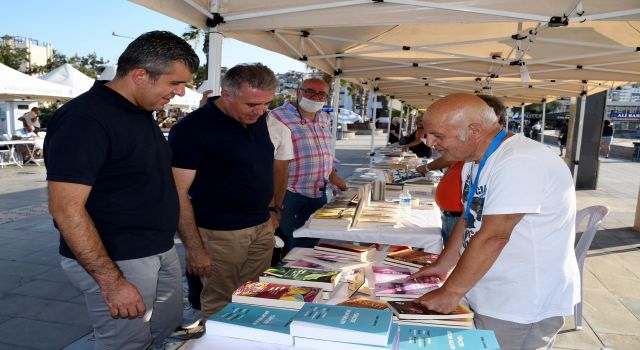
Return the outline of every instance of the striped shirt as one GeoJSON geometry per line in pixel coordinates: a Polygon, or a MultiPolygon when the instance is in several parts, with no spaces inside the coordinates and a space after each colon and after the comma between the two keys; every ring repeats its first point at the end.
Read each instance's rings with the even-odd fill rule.
{"type": "Polygon", "coordinates": [[[320,111],[316,113],[316,118],[312,121],[301,116],[294,105],[287,103],[269,112],[270,115],[280,121],[290,129],[294,150],[294,157],[289,164],[288,190],[310,198],[317,198],[321,197],[333,167],[332,138],[329,115],[325,112],[320,111]]]}

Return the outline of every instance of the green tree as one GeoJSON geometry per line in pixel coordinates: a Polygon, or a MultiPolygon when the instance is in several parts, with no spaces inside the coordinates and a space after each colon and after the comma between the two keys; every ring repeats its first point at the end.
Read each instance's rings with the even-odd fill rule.
{"type": "Polygon", "coordinates": [[[23,63],[28,62],[28,53],[27,49],[21,48],[15,48],[9,43],[12,38],[11,36],[6,35],[1,38],[3,40],[0,44],[0,63],[1,63],[13,69],[18,70],[23,63]]]}
{"type": "Polygon", "coordinates": [[[209,37],[206,31],[190,25],[186,32],[182,33],[182,38],[186,41],[190,43],[196,50],[201,38],[204,37],[203,43],[202,50],[205,56],[205,64],[200,66],[193,79],[193,83],[196,87],[202,84],[207,79],[207,75],[209,64],[209,37]]]}
{"type": "Polygon", "coordinates": [[[270,110],[274,109],[284,104],[285,103],[285,99],[284,95],[279,95],[276,95],[274,99],[270,102],[269,107],[270,110]]]}

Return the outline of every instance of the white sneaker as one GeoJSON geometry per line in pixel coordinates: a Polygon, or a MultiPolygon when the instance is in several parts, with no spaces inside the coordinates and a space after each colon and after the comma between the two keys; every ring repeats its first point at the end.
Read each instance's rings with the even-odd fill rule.
{"type": "Polygon", "coordinates": [[[201,311],[195,309],[190,306],[192,305],[186,305],[183,311],[183,316],[181,324],[181,328],[186,329],[191,329],[196,327],[200,324],[202,317],[201,311]]]}

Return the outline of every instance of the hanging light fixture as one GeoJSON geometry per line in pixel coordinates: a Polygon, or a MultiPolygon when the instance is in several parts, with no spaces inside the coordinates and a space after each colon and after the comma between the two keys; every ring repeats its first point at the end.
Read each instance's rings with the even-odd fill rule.
{"type": "Polygon", "coordinates": [[[527,68],[525,63],[523,62],[521,62],[520,67],[520,73],[521,81],[524,82],[529,82],[531,79],[527,68]]]}

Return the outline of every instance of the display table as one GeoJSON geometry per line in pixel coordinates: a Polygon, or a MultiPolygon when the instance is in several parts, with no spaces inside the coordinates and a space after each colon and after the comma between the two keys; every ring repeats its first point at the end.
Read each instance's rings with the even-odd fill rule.
{"type": "MultiPolygon", "coordinates": [[[[205,333],[201,338],[192,341],[185,350],[235,350],[240,349],[255,350],[288,350],[292,349],[299,350],[308,349],[300,347],[266,343],[254,341],[214,335],[205,333]]],[[[373,260],[369,265],[365,267],[365,275],[366,279],[365,286],[373,287],[373,273],[371,267],[373,265],[382,265],[382,262],[386,256],[386,252],[376,251],[373,260]]],[[[319,303],[328,304],[336,304],[348,299],[346,283],[341,283],[332,298],[328,300],[323,300],[319,303]]],[[[285,259],[291,259],[295,260],[297,257],[306,255],[311,253],[312,248],[294,248],[285,259]]]]}
{"type": "Polygon", "coordinates": [[[16,156],[16,145],[24,145],[28,151],[30,156],[30,160],[34,161],[40,167],[39,161],[42,159],[36,159],[34,155],[34,149],[39,142],[43,142],[40,140],[12,140],[10,141],[0,141],[0,146],[8,146],[9,149],[0,151],[8,153],[6,161],[4,153],[0,159],[0,167],[3,167],[7,165],[14,164],[22,168],[23,163],[21,159],[16,156]]]}

